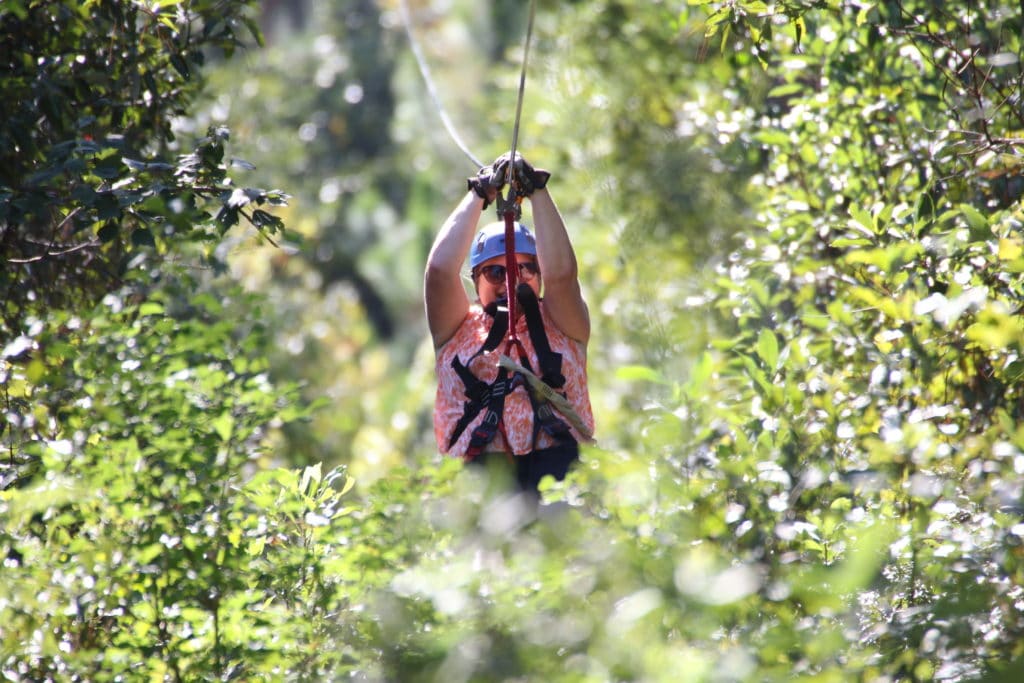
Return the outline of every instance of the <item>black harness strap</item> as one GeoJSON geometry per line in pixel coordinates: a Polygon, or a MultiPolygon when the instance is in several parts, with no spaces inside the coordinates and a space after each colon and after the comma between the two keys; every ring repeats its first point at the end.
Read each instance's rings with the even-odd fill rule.
{"type": "MultiPolygon", "coordinates": [[[[522,305],[530,338],[537,356],[541,380],[554,389],[561,389],[567,381],[561,371],[563,356],[553,351],[550,347],[536,295],[533,289],[524,283],[517,287],[517,297],[522,305]]],[[[559,443],[574,442],[567,424],[557,416],[550,403],[537,397],[533,391],[528,391],[535,416],[533,440],[535,446],[538,434],[542,430],[559,443]]]]}
{"type": "Polygon", "coordinates": [[[541,379],[554,389],[561,389],[566,381],[561,372],[562,362],[562,355],[552,351],[545,331],[537,297],[533,289],[528,284],[522,283],[517,288],[516,295],[523,309],[531,342],[537,355],[541,379]]]}
{"type": "MultiPolygon", "coordinates": [[[[507,369],[501,368],[494,382],[490,386],[490,398],[484,418],[473,431],[464,457],[469,461],[481,454],[486,446],[493,440],[501,423],[503,413],[505,397],[511,390],[509,377],[507,369]]],[[[475,411],[479,413],[480,407],[475,411]]]]}
{"type": "Polygon", "coordinates": [[[449,442],[448,448],[452,447],[464,431],[486,405],[493,404],[495,389],[502,389],[500,396],[503,405],[504,392],[506,388],[500,377],[493,383],[489,384],[477,378],[468,367],[477,356],[496,349],[504,338],[508,328],[508,310],[499,310],[495,301],[485,311],[492,316],[493,321],[487,337],[478,351],[464,365],[457,355],[453,358],[451,365],[462,381],[467,399],[464,403],[464,413],[456,424],[449,442]]]}
{"type": "Polygon", "coordinates": [[[535,448],[538,434],[542,430],[555,440],[556,444],[571,443],[575,442],[568,425],[558,417],[549,401],[539,399],[534,392],[527,390],[534,412],[534,420],[533,443],[535,448]]]}
{"type": "MultiPolygon", "coordinates": [[[[506,368],[500,368],[494,382],[489,384],[476,377],[468,367],[477,356],[496,349],[507,332],[509,312],[492,304],[485,311],[495,319],[482,346],[464,365],[457,355],[452,361],[452,366],[464,384],[466,398],[463,414],[454,427],[448,447],[452,448],[472,421],[487,407],[484,419],[474,428],[465,455],[465,460],[474,460],[493,439],[501,426],[505,397],[523,381],[518,376],[510,377],[506,368]]],[[[542,381],[559,390],[566,382],[561,372],[562,355],[551,350],[544,327],[536,295],[530,286],[523,284],[516,288],[516,297],[522,305],[529,333],[540,367],[542,381]]],[[[533,443],[535,448],[538,434],[543,431],[560,443],[575,443],[567,424],[559,418],[548,401],[542,400],[527,388],[534,415],[533,443]]],[[[532,370],[520,343],[521,362],[527,369],[532,370]]]]}

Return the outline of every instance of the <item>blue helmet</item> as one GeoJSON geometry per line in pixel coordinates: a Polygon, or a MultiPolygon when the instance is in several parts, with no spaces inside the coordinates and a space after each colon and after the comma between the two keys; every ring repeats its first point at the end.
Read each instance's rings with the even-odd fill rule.
{"type": "MultiPolygon", "coordinates": [[[[501,222],[494,222],[482,228],[474,239],[470,252],[470,265],[471,269],[488,260],[505,254],[505,224],[501,222]]],[[[526,226],[517,222],[514,227],[514,240],[516,253],[532,255],[537,256],[535,237],[526,226]]]]}

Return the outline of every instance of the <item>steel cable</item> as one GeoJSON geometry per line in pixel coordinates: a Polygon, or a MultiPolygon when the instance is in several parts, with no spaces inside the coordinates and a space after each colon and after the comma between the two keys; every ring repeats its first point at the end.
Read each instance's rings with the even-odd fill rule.
{"type": "Polygon", "coordinates": [[[445,110],[435,89],[431,75],[424,56],[412,30],[411,19],[406,0],[399,0],[400,12],[402,16],[403,24],[413,53],[430,96],[449,135],[459,148],[475,165],[476,170],[481,168],[485,165],[477,159],[462,140],[445,110]]]}

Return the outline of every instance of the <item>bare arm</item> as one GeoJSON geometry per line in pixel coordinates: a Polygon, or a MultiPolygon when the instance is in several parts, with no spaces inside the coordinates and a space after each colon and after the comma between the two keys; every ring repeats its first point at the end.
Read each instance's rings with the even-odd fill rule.
{"type": "Polygon", "coordinates": [[[553,199],[545,188],[533,192],[530,197],[537,241],[538,259],[544,283],[544,302],[547,311],[552,320],[564,334],[586,346],[590,336],[590,320],[588,308],[583,298],[578,279],[578,267],[574,251],[563,221],[553,199]]]}
{"type": "Polygon", "coordinates": [[[471,190],[447,218],[433,244],[427,262],[424,280],[424,296],[427,320],[435,349],[439,349],[453,336],[468,314],[470,302],[461,278],[461,268],[469,251],[482,210],[483,200],[471,190]]]}

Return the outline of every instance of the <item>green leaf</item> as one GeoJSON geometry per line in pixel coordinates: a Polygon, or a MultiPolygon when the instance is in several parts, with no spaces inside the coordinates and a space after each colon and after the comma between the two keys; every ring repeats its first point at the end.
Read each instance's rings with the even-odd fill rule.
{"type": "Polygon", "coordinates": [[[745,368],[749,377],[754,380],[757,385],[761,390],[762,394],[767,396],[772,394],[772,385],[762,368],[758,366],[756,362],[749,356],[744,356],[742,360],[744,368],[745,368]]]}
{"type": "Polygon", "coordinates": [[[659,372],[652,368],[646,366],[636,365],[629,365],[618,368],[614,375],[619,379],[627,381],[646,381],[661,384],[665,384],[666,380],[659,372]]]}
{"type": "Polygon", "coordinates": [[[118,225],[112,222],[107,222],[97,232],[97,236],[100,241],[105,244],[114,240],[118,237],[119,233],[118,225]]]}
{"type": "Polygon", "coordinates": [[[756,352],[765,364],[770,370],[775,371],[778,365],[779,351],[778,341],[774,332],[766,328],[760,331],[756,345],[756,352]]]}
{"type": "Polygon", "coordinates": [[[356,482],[355,478],[350,476],[346,476],[345,481],[342,487],[338,492],[338,496],[342,496],[349,492],[354,486],[356,482]]]}
{"type": "Polygon", "coordinates": [[[301,480],[299,486],[299,491],[306,495],[312,495],[319,486],[322,479],[322,463],[318,463],[304,468],[301,480]]]}
{"type": "Polygon", "coordinates": [[[859,206],[850,206],[849,212],[852,220],[851,227],[860,231],[869,236],[879,234],[879,227],[874,217],[869,213],[859,206]]]}
{"type": "Polygon", "coordinates": [[[266,545],[266,538],[262,536],[251,540],[246,547],[246,553],[250,556],[258,556],[262,554],[266,545]]]}
{"type": "Polygon", "coordinates": [[[131,240],[133,245],[140,246],[155,247],[156,245],[153,235],[149,229],[145,228],[137,228],[132,233],[131,240]]]}
{"type": "MultiPolygon", "coordinates": [[[[766,128],[755,133],[754,138],[757,142],[767,146],[784,147],[790,143],[790,137],[783,131],[772,128],[766,128]]],[[[777,96],[782,97],[788,94],[792,94],[799,91],[803,87],[798,84],[788,84],[775,89],[782,91],[777,96]]]]}
{"type": "Polygon", "coordinates": [[[710,380],[713,370],[713,360],[710,354],[705,351],[699,357],[697,361],[692,367],[691,375],[688,381],[688,385],[698,390],[704,387],[710,380]]]}
{"type": "Polygon", "coordinates": [[[963,204],[959,207],[962,214],[966,220],[969,227],[973,232],[984,232],[988,230],[989,226],[989,221],[983,214],[971,205],[967,204],[963,204]]]}
{"type": "Polygon", "coordinates": [[[830,243],[831,246],[835,248],[853,247],[866,246],[872,246],[874,242],[866,238],[837,238],[830,243]]]}
{"type": "Polygon", "coordinates": [[[139,306],[138,311],[140,316],[161,315],[165,312],[164,306],[160,302],[148,301],[143,303],[139,306]]]}
{"type": "Polygon", "coordinates": [[[235,419],[230,412],[224,412],[213,419],[211,423],[216,434],[220,437],[222,441],[229,441],[232,435],[235,425],[235,419]]]}
{"type": "Polygon", "coordinates": [[[188,65],[185,59],[180,54],[170,54],[170,62],[175,69],[184,79],[189,80],[191,76],[191,73],[188,65]]]}

